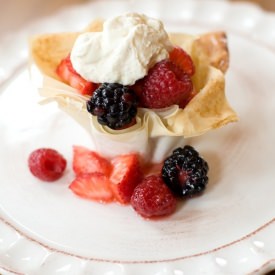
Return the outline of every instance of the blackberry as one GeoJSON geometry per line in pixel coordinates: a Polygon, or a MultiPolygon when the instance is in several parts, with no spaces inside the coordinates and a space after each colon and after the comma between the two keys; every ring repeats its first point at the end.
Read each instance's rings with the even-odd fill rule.
{"type": "Polygon", "coordinates": [[[162,170],[162,175],[163,179],[166,184],[176,195],[183,196],[191,196],[199,193],[203,191],[208,183],[208,179],[207,174],[209,169],[208,165],[206,161],[200,157],[199,153],[191,146],[188,145],[183,148],[178,148],[174,150],[172,155],[167,158],[164,163],[162,170]]]}
{"type": "Polygon", "coordinates": [[[98,121],[101,125],[105,125],[113,129],[118,129],[125,128],[133,123],[137,112],[137,105],[138,101],[135,92],[128,87],[117,83],[103,83],[93,94],[89,101],[87,101],[87,109],[90,114],[97,116],[98,121]]]}

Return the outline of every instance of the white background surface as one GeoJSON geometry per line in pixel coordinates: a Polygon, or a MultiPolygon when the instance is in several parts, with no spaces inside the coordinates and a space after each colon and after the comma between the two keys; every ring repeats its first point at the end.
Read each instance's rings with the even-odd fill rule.
{"type": "Polygon", "coordinates": [[[47,16],[59,11],[65,7],[76,4],[86,3],[90,1],[84,0],[8,0],[0,0],[1,13],[0,20],[0,36],[8,33],[17,31],[20,28],[34,20],[38,20],[42,17],[47,16]]]}
{"type": "MultiPolygon", "coordinates": [[[[67,6],[85,3],[92,1],[93,0],[0,0],[0,7],[1,11],[0,22],[0,36],[17,30],[34,20],[38,20],[42,17],[51,15],[67,6]]],[[[255,3],[261,5],[264,9],[274,11],[275,9],[275,0],[247,0],[244,2],[250,2],[255,3]]],[[[237,2],[240,0],[232,0],[232,2],[237,2]]],[[[127,1],[132,1],[130,0],[124,0],[127,1]]],[[[227,1],[225,0],[219,0],[222,1],[227,1]]]]}

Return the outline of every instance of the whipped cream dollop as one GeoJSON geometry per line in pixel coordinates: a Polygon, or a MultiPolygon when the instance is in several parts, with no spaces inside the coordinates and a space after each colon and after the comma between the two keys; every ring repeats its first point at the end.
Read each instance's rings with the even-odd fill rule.
{"type": "Polygon", "coordinates": [[[161,21],[146,16],[141,14],[133,13],[129,13],[105,21],[102,32],[87,32],[80,35],[75,42],[71,54],[71,60],[73,67],[84,79],[97,83],[109,82],[110,83],[119,83],[125,85],[132,85],[139,79],[143,78],[147,74],[149,69],[154,66],[157,62],[167,58],[172,47],[171,43],[161,21]]]}

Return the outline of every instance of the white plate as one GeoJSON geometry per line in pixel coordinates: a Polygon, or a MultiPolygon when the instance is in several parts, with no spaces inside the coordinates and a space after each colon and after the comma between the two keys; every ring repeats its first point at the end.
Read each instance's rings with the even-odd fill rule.
{"type": "Polygon", "coordinates": [[[6,40],[1,45],[17,41],[16,45],[0,52],[2,79],[0,98],[0,238],[0,267],[5,274],[45,274],[148,275],[223,274],[261,274],[275,268],[275,148],[274,144],[275,136],[274,122],[275,112],[275,45],[275,15],[265,13],[254,6],[245,4],[231,4],[219,1],[195,1],[161,0],[113,1],[94,1],[83,6],[77,6],[37,23],[22,31],[15,37],[6,40]],[[102,205],[77,198],[67,188],[72,176],[70,169],[59,182],[52,184],[40,183],[29,174],[26,160],[32,150],[42,146],[53,147],[62,152],[70,162],[72,144],[91,145],[88,135],[67,116],[59,111],[55,105],[39,107],[37,92],[32,89],[27,72],[26,57],[26,48],[21,39],[32,33],[80,29],[97,16],[107,17],[130,10],[143,12],[163,20],[168,30],[195,33],[223,29],[228,32],[231,55],[231,65],[227,77],[227,97],[240,116],[240,122],[189,141],[208,159],[210,167],[210,180],[208,188],[203,196],[188,201],[180,206],[175,214],[170,217],[156,221],[147,221],[137,216],[131,208],[114,205],[102,205]]]}

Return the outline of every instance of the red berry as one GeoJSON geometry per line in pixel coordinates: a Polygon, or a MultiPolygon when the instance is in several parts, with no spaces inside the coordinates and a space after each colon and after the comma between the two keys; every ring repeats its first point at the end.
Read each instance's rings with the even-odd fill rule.
{"type": "Polygon", "coordinates": [[[28,163],[29,167],[30,170],[33,175],[41,180],[46,181],[53,181],[57,180],[62,176],[65,169],[67,163],[63,156],[55,150],[54,149],[46,148],[42,148],[36,150],[31,153],[28,159],[28,163]]]}
{"type": "Polygon", "coordinates": [[[151,69],[149,71],[147,76],[137,82],[135,86],[133,87],[139,96],[140,103],[141,107],[152,108],[161,108],[168,107],[174,104],[180,104],[184,99],[188,98],[193,88],[192,81],[188,74],[183,71],[169,60],[165,60],[158,63],[151,69]]]}
{"type": "Polygon", "coordinates": [[[174,48],[169,54],[169,59],[183,71],[189,75],[190,76],[191,76],[195,73],[195,69],[194,64],[190,55],[185,52],[182,48],[178,47],[174,47],[174,48]]]}
{"type": "Polygon", "coordinates": [[[110,173],[112,169],[111,163],[106,159],[102,157],[98,154],[97,153],[86,148],[81,146],[74,146],[73,149],[73,169],[76,175],[78,175],[84,173],[89,173],[98,172],[103,174],[107,176],[109,176],[110,173]]]}
{"type": "Polygon", "coordinates": [[[77,90],[80,94],[85,95],[92,95],[95,90],[98,86],[94,83],[87,81],[80,76],[74,69],[71,62],[69,54],[67,57],[62,60],[61,61],[56,70],[57,75],[64,81],[77,90]]]}
{"type": "Polygon", "coordinates": [[[197,93],[196,89],[195,88],[194,86],[193,89],[190,93],[189,96],[179,103],[179,107],[183,109],[185,108],[185,107],[197,93]]]}
{"type": "Polygon", "coordinates": [[[135,154],[129,154],[127,155],[121,155],[116,157],[112,160],[113,170],[110,177],[111,182],[111,187],[116,198],[120,203],[125,204],[129,203],[134,189],[139,184],[142,179],[143,175],[140,168],[138,156],[135,154]]]}
{"type": "Polygon", "coordinates": [[[107,176],[103,175],[102,173],[94,172],[95,173],[90,173],[82,174],[78,175],[70,185],[69,188],[77,195],[83,198],[94,200],[100,202],[105,202],[105,203],[113,201],[113,195],[112,191],[110,187],[110,182],[107,176]]]}
{"type": "Polygon", "coordinates": [[[136,212],[142,216],[146,218],[157,217],[172,214],[175,210],[177,201],[170,190],[159,175],[152,175],[145,178],[135,189],[131,198],[131,203],[136,212]]]}

